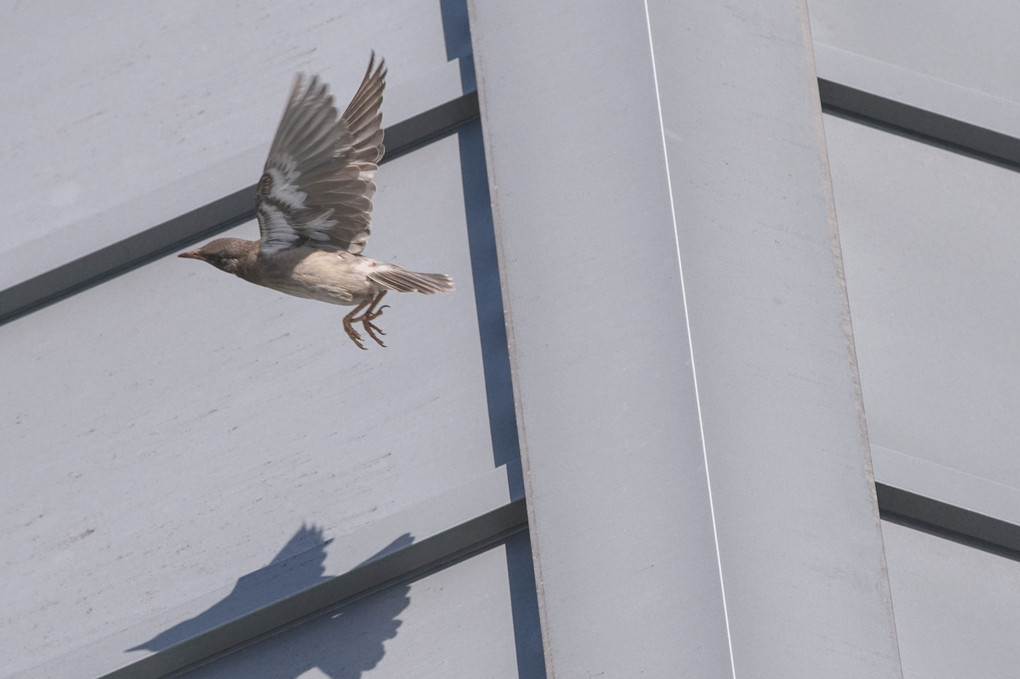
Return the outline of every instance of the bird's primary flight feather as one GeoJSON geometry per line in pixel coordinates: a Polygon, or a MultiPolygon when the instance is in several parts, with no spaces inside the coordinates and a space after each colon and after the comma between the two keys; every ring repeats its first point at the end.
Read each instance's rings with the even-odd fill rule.
{"type": "Polygon", "coordinates": [[[447,275],[410,272],[394,264],[376,262],[361,255],[371,232],[372,201],[376,190],[374,177],[384,152],[381,109],[386,73],[385,60],[375,64],[374,52],[360,86],[344,113],[339,116],[327,87],[316,75],[308,79],[298,75],[271,147],[256,193],[256,213],[260,229],[260,240],[219,239],[179,256],[200,259],[251,282],[293,295],[343,305],[357,305],[344,319],[344,330],[359,347],[365,348],[351,323],[361,323],[371,338],[384,347],[373,322],[382,312],[381,299],[388,291],[432,293],[452,291],[454,281],[447,275]]]}

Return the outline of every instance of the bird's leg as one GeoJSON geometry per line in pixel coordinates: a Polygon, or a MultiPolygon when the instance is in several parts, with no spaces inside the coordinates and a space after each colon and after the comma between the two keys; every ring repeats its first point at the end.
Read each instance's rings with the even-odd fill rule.
{"type": "Polygon", "coordinates": [[[383,290],[373,299],[372,303],[363,315],[363,316],[369,320],[373,320],[382,314],[382,310],[389,307],[389,305],[383,305],[382,307],[378,307],[379,303],[387,293],[387,290],[383,290]]]}
{"type": "Polygon", "coordinates": [[[353,328],[351,324],[363,319],[354,317],[373,300],[365,300],[365,301],[358,305],[349,313],[343,319],[343,325],[346,332],[350,339],[360,348],[364,350],[366,348],[361,341],[361,337],[353,328]]]}
{"type": "Polygon", "coordinates": [[[362,322],[365,329],[369,336],[381,346],[386,346],[376,334],[376,332],[385,336],[385,333],[371,322],[382,314],[383,310],[389,305],[377,306],[388,291],[384,290],[371,300],[371,303],[365,311],[360,316],[351,319],[351,322],[362,322]]]}

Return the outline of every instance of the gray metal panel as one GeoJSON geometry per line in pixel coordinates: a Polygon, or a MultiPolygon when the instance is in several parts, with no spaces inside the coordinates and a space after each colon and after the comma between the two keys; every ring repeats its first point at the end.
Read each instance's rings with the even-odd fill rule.
{"type": "Polygon", "coordinates": [[[905,69],[998,98],[1020,103],[1020,82],[1016,77],[1015,65],[1020,59],[1020,47],[1014,31],[1020,22],[1020,6],[1010,0],[986,0],[978,5],[966,0],[899,0],[892,2],[881,0],[810,0],[811,30],[815,41],[898,68],[905,69]]]}
{"type": "MultiPolygon", "coordinates": [[[[899,451],[871,444],[876,480],[888,489],[894,489],[938,503],[933,509],[939,513],[934,514],[915,500],[913,506],[901,507],[899,512],[895,506],[881,505],[883,512],[897,512],[903,518],[921,521],[1020,554],[1020,488],[978,476],[899,451]],[[914,510],[905,517],[903,509],[914,510]],[[957,513],[955,520],[946,512],[957,513]],[[945,519],[953,520],[953,524],[947,524],[945,519]]],[[[895,501],[895,493],[886,496],[895,501]]],[[[880,488],[880,502],[883,493],[880,488]]]]}
{"type": "MultiPolygon", "coordinates": [[[[516,565],[523,560],[531,565],[526,536],[520,533],[527,519],[523,498],[514,498],[508,491],[507,467],[500,467],[459,487],[377,520],[351,533],[337,533],[326,526],[302,523],[282,547],[275,545],[276,554],[267,567],[236,577],[236,573],[222,572],[217,576],[223,586],[176,605],[95,642],[79,646],[12,676],[21,678],[76,679],[84,676],[135,679],[158,677],[199,664],[368,595],[396,581],[404,581],[494,544],[517,530],[518,536],[506,542],[515,627],[530,620],[537,631],[537,611],[522,598],[529,593],[534,602],[534,582],[528,587],[528,573],[516,565]]],[[[541,647],[528,642],[528,634],[515,633],[521,665],[541,659],[541,647]]]]}
{"type": "Polygon", "coordinates": [[[604,4],[595,12],[581,5],[476,2],[471,7],[474,50],[508,320],[532,530],[550,677],[727,676],[730,663],[676,252],[644,12],[639,4],[604,4]]]}
{"type": "Polygon", "coordinates": [[[202,668],[180,675],[187,679],[233,679],[239,677],[255,679],[355,679],[359,677],[428,678],[437,677],[519,679],[514,636],[505,546],[501,545],[412,583],[398,585],[260,642],[202,668]]]}
{"type": "MultiPolygon", "coordinates": [[[[918,109],[922,112],[904,120],[904,126],[909,130],[913,124],[929,122],[934,114],[1015,138],[1020,137],[1020,101],[1005,99],[973,89],[969,83],[955,83],[913,71],[907,68],[816,42],[815,47],[818,77],[824,80],[918,109]]],[[[978,64],[979,55],[974,55],[973,60],[978,64]]],[[[1002,59],[997,51],[993,58],[1002,59]]]]}
{"type": "Polygon", "coordinates": [[[0,114],[6,132],[0,140],[0,196],[6,209],[0,231],[0,289],[12,285],[256,182],[296,71],[318,72],[331,84],[336,98],[344,104],[355,90],[373,47],[391,66],[383,120],[390,125],[462,94],[458,63],[448,62],[440,4],[432,0],[279,2],[210,3],[190,0],[170,4],[110,2],[86,6],[48,0],[28,5],[5,3],[0,8],[0,63],[5,65],[0,84],[6,104],[0,114]]]}
{"type": "Polygon", "coordinates": [[[959,679],[963,677],[980,677],[984,679],[1010,679],[1017,676],[1017,659],[1020,653],[1017,631],[1020,627],[1020,563],[885,521],[883,526],[896,619],[897,631],[905,679],[959,679]]]}
{"type": "Polygon", "coordinates": [[[816,88],[803,9],[776,1],[736,12],[726,4],[649,2],[650,28],[640,4],[618,4],[598,12],[533,3],[473,4],[473,38],[509,318],[529,507],[547,639],[547,660],[553,676],[728,676],[731,672],[712,533],[716,525],[736,676],[817,677],[900,676],[864,429],[847,331],[848,319],[830,202],[816,88]],[[691,372],[683,286],[685,282],[697,386],[691,372]],[[654,38],[661,118],[648,38],[654,38]],[[706,461],[714,494],[714,518],[706,491],[706,461]],[[664,144],[672,174],[672,198],[663,159],[664,144]]]}
{"type": "MultiPolygon", "coordinates": [[[[185,247],[204,241],[254,217],[256,185],[252,184],[207,204],[135,233],[123,239],[5,289],[0,289],[0,324],[58,301],[185,247]]],[[[460,127],[478,118],[477,94],[472,92],[406,119],[385,129],[386,153],[383,164],[424,145],[455,132],[460,127]]],[[[488,208],[487,189],[474,199],[488,208]]],[[[484,154],[479,149],[477,156],[480,160],[467,160],[484,164],[484,154]]],[[[466,160],[462,151],[462,163],[466,160]]]]}
{"type": "Polygon", "coordinates": [[[742,7],[739,14],[723,3],[651,3],[652,29],[684,275],[708,466],[710,470],[736,674],[760,677],[899,677],[900,671],[865,427],[857,379],[806,12],[801,3],[769,2],[742,7]]]}
{"type": "MultiPolygon", "coordinates": [[[[825,121],[865,403],[871,440],[882,447],[978,476],[995,483],[1020,488],[1020,461],[1014,452],[1020,436],[1020,366],[1016,359],[1016,337],[1020,336],[1020,316],[1015,303],[1020,285],[1020,236],[1015,223],[1015,197],[1020,191],[1020,176],[1013,172],[837,118],[827,117],[825,121]]],[[[970,508],[981,506],[980,489],[972,500],[964,497],[968,487],[960,485],[955,500],[970,508]]],[[[919,492],[931,485],[919,466],[919,492]]]]}
{"type": "Polygon", "coordinates": [[[823,105],[825,110],[1015,169],[1020,168],[1020,100],[1011,68],[1006,71],[1008,78],[998,83],[1014,94],[1005,96],[980,84],[979,79],[1009,63],[998,45],[990,51],[984,41],[1010,25],[1008,17],[1018,15],[1017,7],[998,7],[996,12],[975,12],[968,3],[953,2],[946,11],[930,12],[932,3],[881,4],[820,0],[811,3],[816,66],[823,105]],[[962,44],[969,39],[977,42],[966,46],[966,59],[946,49],[947,44],[962,44]],[[990,17],[995,20],[981,28],[988,36],[967,35],[976,18],[980,24],[990,17]],[[939,33],[947,30],[956,34],[952,42],[941,41],[939,33]],[[915,51],[924,55],[918,60],[906,54],[915,51]],[[944,64],[939,63],[949,54],[953,56],[944,64]]]}
{"type": "MultiPolygon", "coordinates": [[[[371,255],[422,270],[447,271],[455,276],[459,290],[443,297],[398,296],[382,319],[389,347],[360,351],[343,335],[339,319],[346,309],[289,297],[245,283],[200,263],[166,258],[0,328],[5,473],[0,480],[0,530],[6,555],[0,567],[3,606],[0,636],[5,671],[25,667],[130,626],[223,584],[223,575],[255,571],[303,521],[325,524],[337,533],[352,531],[492,469],[493,457],[465,217],[459,144],[453,136],[388,164],[380,175],[371,255]]],[[[252,238],[257,229],[249,223],[236,231],[252,238]]]]}

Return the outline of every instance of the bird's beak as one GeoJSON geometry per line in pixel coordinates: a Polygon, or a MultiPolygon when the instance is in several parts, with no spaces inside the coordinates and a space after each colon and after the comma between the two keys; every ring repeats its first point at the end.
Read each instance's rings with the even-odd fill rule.
{"type": "Polygon", "coordinates": [[[188,258],[201,260],[202,258],[198,251],[194,250],[195,251],[189,251],[182,253],[177,256],[180,258],[188,258]]]}

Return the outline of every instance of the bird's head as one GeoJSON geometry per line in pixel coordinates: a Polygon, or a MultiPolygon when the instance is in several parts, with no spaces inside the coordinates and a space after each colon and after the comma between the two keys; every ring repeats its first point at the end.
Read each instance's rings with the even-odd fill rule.
{"type": "Polygon", "coordinates": [[[240,275],[243,269],[255,256],[257,243],[237,238],[220,238],[212,241],[198,249],[179,254],[178,257],[196,259],[207,262],[217,268],[229,273],[240,275]]]}

